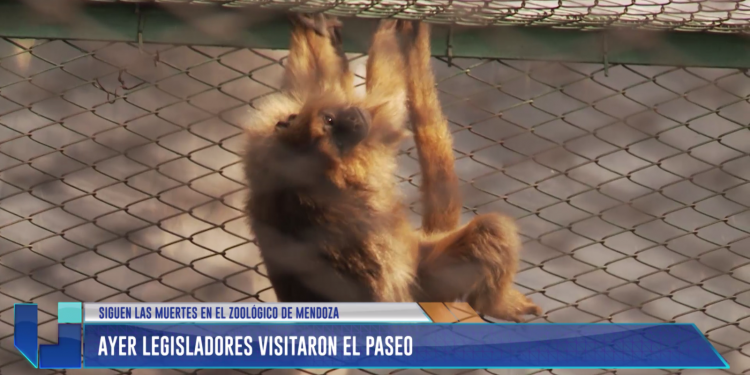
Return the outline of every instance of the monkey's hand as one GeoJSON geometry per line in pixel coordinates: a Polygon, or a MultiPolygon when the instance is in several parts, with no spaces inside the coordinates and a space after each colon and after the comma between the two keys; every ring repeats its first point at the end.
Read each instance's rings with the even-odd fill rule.
{"type": "Polygon", "coordinates": [[[343,25],[340,20],[334,17],[328,17],[321,13],[308,14],[300,13],[293,13],[291,16],[292,23],[314,30],[318,35],[330,38],[339,38],[340,30],[343,25]]]}

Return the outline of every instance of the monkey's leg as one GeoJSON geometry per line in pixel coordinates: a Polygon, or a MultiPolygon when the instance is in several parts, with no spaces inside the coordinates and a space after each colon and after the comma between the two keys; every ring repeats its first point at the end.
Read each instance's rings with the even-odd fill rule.
{"type": "Polygon", "coordinates": [[[448,302],[467,296],[467,302],[477,311],[499,319],[520,322],[523,315],[533,314],[537,315],[541,314],[541,309],[513,287],[513,280],[517,270],[519,243],[514,222],[510,219],[497,214],[486,214],[475,218],[465,226],[433,242],[421,244],[422,260],[418,273],[419,284],[423,294],[417,297],[421,301],[441,301],[448,302]]]}
{"type": "Polygon", "coordinates": [[[422,174],[422,197],[424,208],[422,229],[427,234],[452,230],[458,226],[460,218],[461,202],[457,179],[454,169],[454,158],[452,148],[452,139],[447,122],[439,102],[435,86],[435,80],[430,62],[430,27],[424,23],[411,23],[401,28],[406,40],[405,47],[407,55],[408,78],[407,89],[410,106],[410,116],[422,174]]]}
{"type": "Polygon", "coordinates": [[[341,90],[348,94],[353,90],[353,74],[350,70],[347,59],[343,52],[340,29],[342,24],[336,19],[327,17],[321,14],[310,15],[296,14],[291,17],[292,21],[292,34],[288,59],[286,66],[282,89],[303,100],[311,93],[329,90],[341,90]]]}

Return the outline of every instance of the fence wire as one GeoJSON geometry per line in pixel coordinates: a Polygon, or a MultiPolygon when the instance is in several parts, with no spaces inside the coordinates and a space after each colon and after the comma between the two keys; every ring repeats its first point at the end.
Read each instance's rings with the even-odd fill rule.
{"type": "Polygon", "coordinates": [[[486,26],[495,25],[520,25],[549,26],[576,29],[590,29],[612,27],[634,27],[643,29],[745,33],[750,32],[750,4],[740,0],[559,0],[410,0],[86,0],[90,2],[110,3],[115,2],[131,3],[198,4],[219,4],[226,7],[257,7],[304,12],[315,12],[322,11],[339,16],[375,18],[391,17],[424,19],[431,22],[486,26]]]}
{"type": "MultiPolygon", "coordinates": [[[[732,366],[726,373],[739,374],[750,369],[750,226],[750,103],[750,76],[742,70],[470,59],[434,60],[443,105],[454,134],[457,172],[462,182],[465,221],[479,213],[502,211],[518,219],[525,242],[517,285],[546,311],[536,322],[694,322],[732,366]]],[[[56,317],[58,301],[157,302],[275,301],[263,264],[241,212],[246,191],[238,155],[243,145],[242,125],[253,112],[253,101],[278,89],[287,51],[58,40],[0,39],[0,371],[1,375],[36,373],[12,346],[12,303],[33,302],[40,306],[40,340],[56,342],[56,317]]],[[[537,370],[297,370],[308,373],[491,374],[711,374],[710,370],[537,370]]],[[[398,181],[412,207],[412,222],[419,223],[417,154],[412,142],[406,142],[399,157],[398,181]]],[[[104,373],[285,373],[290,371],[170,370],[100,370],[104,373]]],[[[362,90],[366,55],[348,56],[362,90]]]]}

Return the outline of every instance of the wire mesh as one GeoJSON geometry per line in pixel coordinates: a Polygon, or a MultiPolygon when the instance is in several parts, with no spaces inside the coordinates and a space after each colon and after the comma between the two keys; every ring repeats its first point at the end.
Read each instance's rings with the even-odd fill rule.
{"type": "MultiPolygon", "coordinates": [[[[733,368],[716,372],[738,374],[750,369],[745,343],[750,342],[750,185],[749,75],[741,70],[470,59],[432,59],[444,109],[451,122],[465,207],[464,221],[481,212],[502,211],[517,219],[525,240],[518,286],[546,311],[539,322],[695,322],[733,368]]],[[[57,301],[275,301],[275,297],[241,211],[246,191],[238,154],[242,146],[242,125],[253,110],[253,101],[278,89],[286,51],[211,47],[0,38],[0,374],[36,373],[12,346],[12,303],[33,302],[40,306],[40,341],[56,342],[57,301]]],[[[417,154],[411,142],[406,142],[399,157],[399,184],[411,206],[413,223],[419,223],[417,154]]],[[[491,374],[664,374],[668,370],[472,370],[491,374]]],[[[367,56],[349,55],[361,90],[367,56]]],[[[181,373],[189,370],[113,370],[109,373],[181,373]]],[[[377,374],[423,372],[419,370],[352,370],[377,374]]],[[[460,370],[428,370],[437,374],[464,373],[460,370]]],[[[298,370],[315,374],[346,370],[298,370]]]]}
{"type": "Polygon", "coordinates": [[[568,1],[548,0],[523,1],[519,0],[427,0],[410,1],[406,0],[87,0],[93,2],[103,2],[185,4],[219,4],[226,7],[258,7],[303,12],[315,12],[322,11],[339,16],[376,18],[391,17],[423,19],[430,22],[485,26],[494,25],[528,25],[580,29],[591,29],[609,27],[631,27],[661,30],[698,31],[746,33],[750,30],[750,5],[741,0],[597,0],[568,1]]]}

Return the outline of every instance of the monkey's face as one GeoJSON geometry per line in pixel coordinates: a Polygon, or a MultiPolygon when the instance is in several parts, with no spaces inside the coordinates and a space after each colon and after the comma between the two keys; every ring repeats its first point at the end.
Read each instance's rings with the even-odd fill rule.
{"type": "Polygon", "coordinates": [[[334,95],[327,95],[317,99],[308,100],[298,112],[276,123],[274,135],[278,147],[286,150],[284,161],[276,158],[276,162],[285,164],[304,165],[304,171],[296,173],[295,177],[306,176],[305,180],[324,178],[340,188],[355,186],[372,185],[372,180],[384,180],[383,175],[389,173],[393,157],[390,146],[385,144],[383,138],[391,134],[384,131],[387,127],[380,123],[378,112],[368,107],[368,102],[338,98],[334,95]]]}
{"type": "Polygon", "coordinates": [[[263,103],[253,124],[249,127],[250,139],[247,157],[247,173],[254,188],[279,189],[283,187],[310,188],[325,186],[327,181],[342,190],[351,187],[370,187],[390,181],[395,162],[395,153],[399,150],[394,140],[399,140],[404,133],[402,124],[393,127],[382,108],[382,104],[365,98],[353,98],[334,92],[307,99],[300,107],[285,96],[281,96],[263,103]]]}
{"type": "Polygon", "coordinates": [[[371,128],[372,117],[369,112],[358,106],[334,105],[303,111],[300,115],[294,114],[276,124],[277,137],[283,142],[301,151],[306,150],[310,152],[322,152],[337,159],[344,158],[367,138],[371,128]]]}

